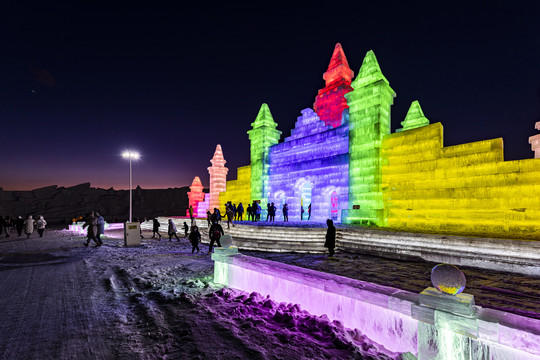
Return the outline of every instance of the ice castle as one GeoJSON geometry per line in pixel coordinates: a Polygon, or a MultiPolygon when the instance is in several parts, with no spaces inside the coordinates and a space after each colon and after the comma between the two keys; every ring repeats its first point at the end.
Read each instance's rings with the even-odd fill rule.
{"type": "MultiPolygon", "coordinates": [[[[327,71],[322,75],[326,86],[318,91],[313,108],[303,109],[290,136],[279,142],[281,134],[267,104],[263,104],[248,133],[251,145],[251,164],[237,169],[237,180],[226,181],[226,186],[210,186],[210,199],[218,198],[223,213],[225,202],[243,203],[245,209],[252,201],[260,201],[262,208],[272,201],[278,210],[276,219],[280,217],[283,204],[289,204],[289,220],[307,219],[307,210],[311,204],[311,220],[321,222],[330,219],[347,224],[374,225],[402,231],[427,232],[500,237],[537,238],[540,234],[540,159],[504,161],[503,138],[486,140],[447,147],[443,146],[443,127],[441,123],[430,124],[417,100],[412,103],[400,129],[391,134],[391,107],[396,94],[383,74],[373,51],[368,51],[355,79],[340,43],[335,46],[327,71]]],[[[215,164],[209,168],[212,183],[224,184],[227,169],[214,169],[215,164]]],[[[198,212],[207,210],[201,201],[198,212]]],[[[216,165],[225,167],[223,160],[216,165]]]]}

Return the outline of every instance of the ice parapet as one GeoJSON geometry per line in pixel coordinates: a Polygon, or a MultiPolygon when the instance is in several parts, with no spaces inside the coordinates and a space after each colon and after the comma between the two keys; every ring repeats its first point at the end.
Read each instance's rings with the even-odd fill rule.
{"type": "Polygon", "coordinates": [[[439,264],[432,269],[431,276],[431,281],[434,287],[438,290],[444,293],[452,295],[456,295],[461,293],[465,288],[466,284],[466,280],[465,276],[462,271],[455,266],[448,264],[439,264]]]}

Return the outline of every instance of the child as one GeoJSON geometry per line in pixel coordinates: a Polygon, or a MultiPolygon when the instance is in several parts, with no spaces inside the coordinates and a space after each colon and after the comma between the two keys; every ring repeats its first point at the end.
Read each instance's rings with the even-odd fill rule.
{"type": "MultiPolygon", "coordinates": [[[[185,221],[183,227],[185,232],[185,236],[183,237],[188,237],[188,232],[189,228],[186,222],[185,221]]],[[[193,224],[192,227],[193,229],[193,224]]]]}
{"type": "Polygon", "coordinates": [[[198,227],[195,225],[194,225],[189,236],[192,246],[192,252],[193,254],[196,248],[198,254],[200,252],[198,244],[200,243],[201,235],[199,231],[198,232],[198,227]]]}

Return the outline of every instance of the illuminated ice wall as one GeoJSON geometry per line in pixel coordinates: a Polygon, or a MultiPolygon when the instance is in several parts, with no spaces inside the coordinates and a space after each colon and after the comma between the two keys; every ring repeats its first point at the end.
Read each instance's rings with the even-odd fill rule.
{"type": "Polygon", "coordinates": [[[278,219],[281,215],[281,209],[284,203],[288,203],[290,220],[300,220],[301,212],[300,206],[304,206],[304,220],[308,219],[308,207],[311,203],[311,220],[322,222],[332,218],[337,221],[341,221],[340,210],[348,207],[348,123],[334,129],[322,121],[313,110],[308,108],[301,111],[302,115],[297,119],[296,126],[291,132],[291,136],[286,138],[284,142],[270,147],[268,194],[268,202],[274,202],[278,210],[278,219]],[[334,199],[334,212],[332,206],[332,199],[334,199]]]}
{"type": "MultiPolygon", "coordinates": [[[[540,158],[540,134],[539,134],[529,137],[529,142],[531,145],[532,150],[535,154],[534,153],[534,158],[540,158]]],[[[540,130],[540,122],[536,122],[535,127],[535,129],[540,130]]]]}
{"type": "MultiPolygon", "coordinates": [[[[189,201],[189,206],[193,206],[193,214],[198,217],[198,203],[204,200],[203,186],[199,177],[197,175],[193,181],[190,187],[190,192],[187,193],[189,201]]],[[[189,216],[189,208],[186,212],[186,216],[189,216]]]]}
{"type": "Polygon", "coordinates": [[[263,103],[255,120],[251,125],[252,129],[248,131],[251,147],[250,151],[251,165],[251,200],[262,200],[261,205],[264,209],[266,205],[268,177],[267,171],[268,159],[268,150],[270,146],[278,143],[282,132],[276,129],[277,125],[274,120],[267,104],[263,103]]]}
{"type": "Polygon", "coordinates": [[[207,168],[209,172],[210,178],[210,197],[209,208],[212,213],[214,208],[219,208],[219,194],[226,190],[226,177],[229,169],[225,167],[226,160],[224,158],[222,150],[221,145],[217,144],[215,152],[213,157],[211,160],[212,166],[207,168]]]}
{"type": "Polygon", "coordinates": [[[354,73],[349,67],[348,63],[340,43],[337,43],[334,50],[330,63],[327,70],[323,75],[326,86],[318,91],[314,105],[314,110],[322,121],[327,125],[334,127],[341,125],[343,110],[348,108],[347,102],[344,95],[352,90],[351,83],[354,73]]]}
{"type": "Polygon", "coordinates": [[[251,188],[251,166],[249,165],[237,169],[237,179],[233,180],[227,181],[227,190],[220,193],[220,208],[223,212],[225,209],[225,204],[230,201],[234,204],[238,205],[240,202],[244,206],[244,214],[245,214],[248,204],[250,204],[251,188]]]}
{"type": "Polygon", "coordinates": [[[349,158],[349,209],[343,212],[346,218],[344,222],[356,224],[375,224],[379,226],[386,226],[381,185],[381,173],[380,144],[383,136],[390,133],[390,110],[395,93],[382,73],[373,51],[369,51],[366,55],[357,77],[352,83],[353,91],[346,94],[347,102],[349,106],[349,158]]]}
{"type": "Polygon", "coordinates": [[[204,199],[203,201],[198,203],[197,212],[197,217],[200,218],[206,218],[207,216],[206,212],[207,212],[209,208],[210,199],[210,195],[211,194],[208,193],[204,194],[204,199]]]}
{"type": "Polygon", "coordinates": [[[439,123],[429,125],[385,136],[382,142],[383,165],[382,170],[384,206],[388,211],[388,227],[400,230],[484,236],[517,237],[521,238],[538,239],[540,235],[540,161],[536,159],[512,161],[503,161],[503,142],[501,138],[443,147],[443,126],[439,123]]]}

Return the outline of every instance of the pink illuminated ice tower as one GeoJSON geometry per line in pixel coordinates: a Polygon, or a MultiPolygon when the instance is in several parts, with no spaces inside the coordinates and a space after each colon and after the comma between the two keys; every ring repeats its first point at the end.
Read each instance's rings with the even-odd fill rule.
{"type": "MultiPolygon", "coordinates": [[[[193,213],[196,217],[198,214],[198,203],[204,201],[203,186],[200,179],[197,175],[193,180],[193,181],[190,187],[191,191],[187,193],[189,200],[189,206],[193,206],[193,213]]],[[[186,216],[189,216],[189,208],[186,212],[186,216]]]]}
{"type": "Polygon", "coordinates": [[[212,166],[207,168],[209,172],[210,178],[210,198],[209,209],[212,213],[214,208],[219,208],[219,193],[226,190],[226,177],[229,169],[224,166],[226,162],[224,158],[221,146],[218,144],[215,151],[213,158],[211,160],[212,166]]]}
{"type": "Polygon", "coordinates": [[[344,95],[353,90],[351,83],[354,73],[349,66],[341,45],[337,42],[327,70],[323,75],[326,86],[318,91],[314,105],[314,109],[319,117],[326,125],[330,125],[334,128],[341,125],[342,119],[342,111],[348,108],[347,102],[344,95]]]}

